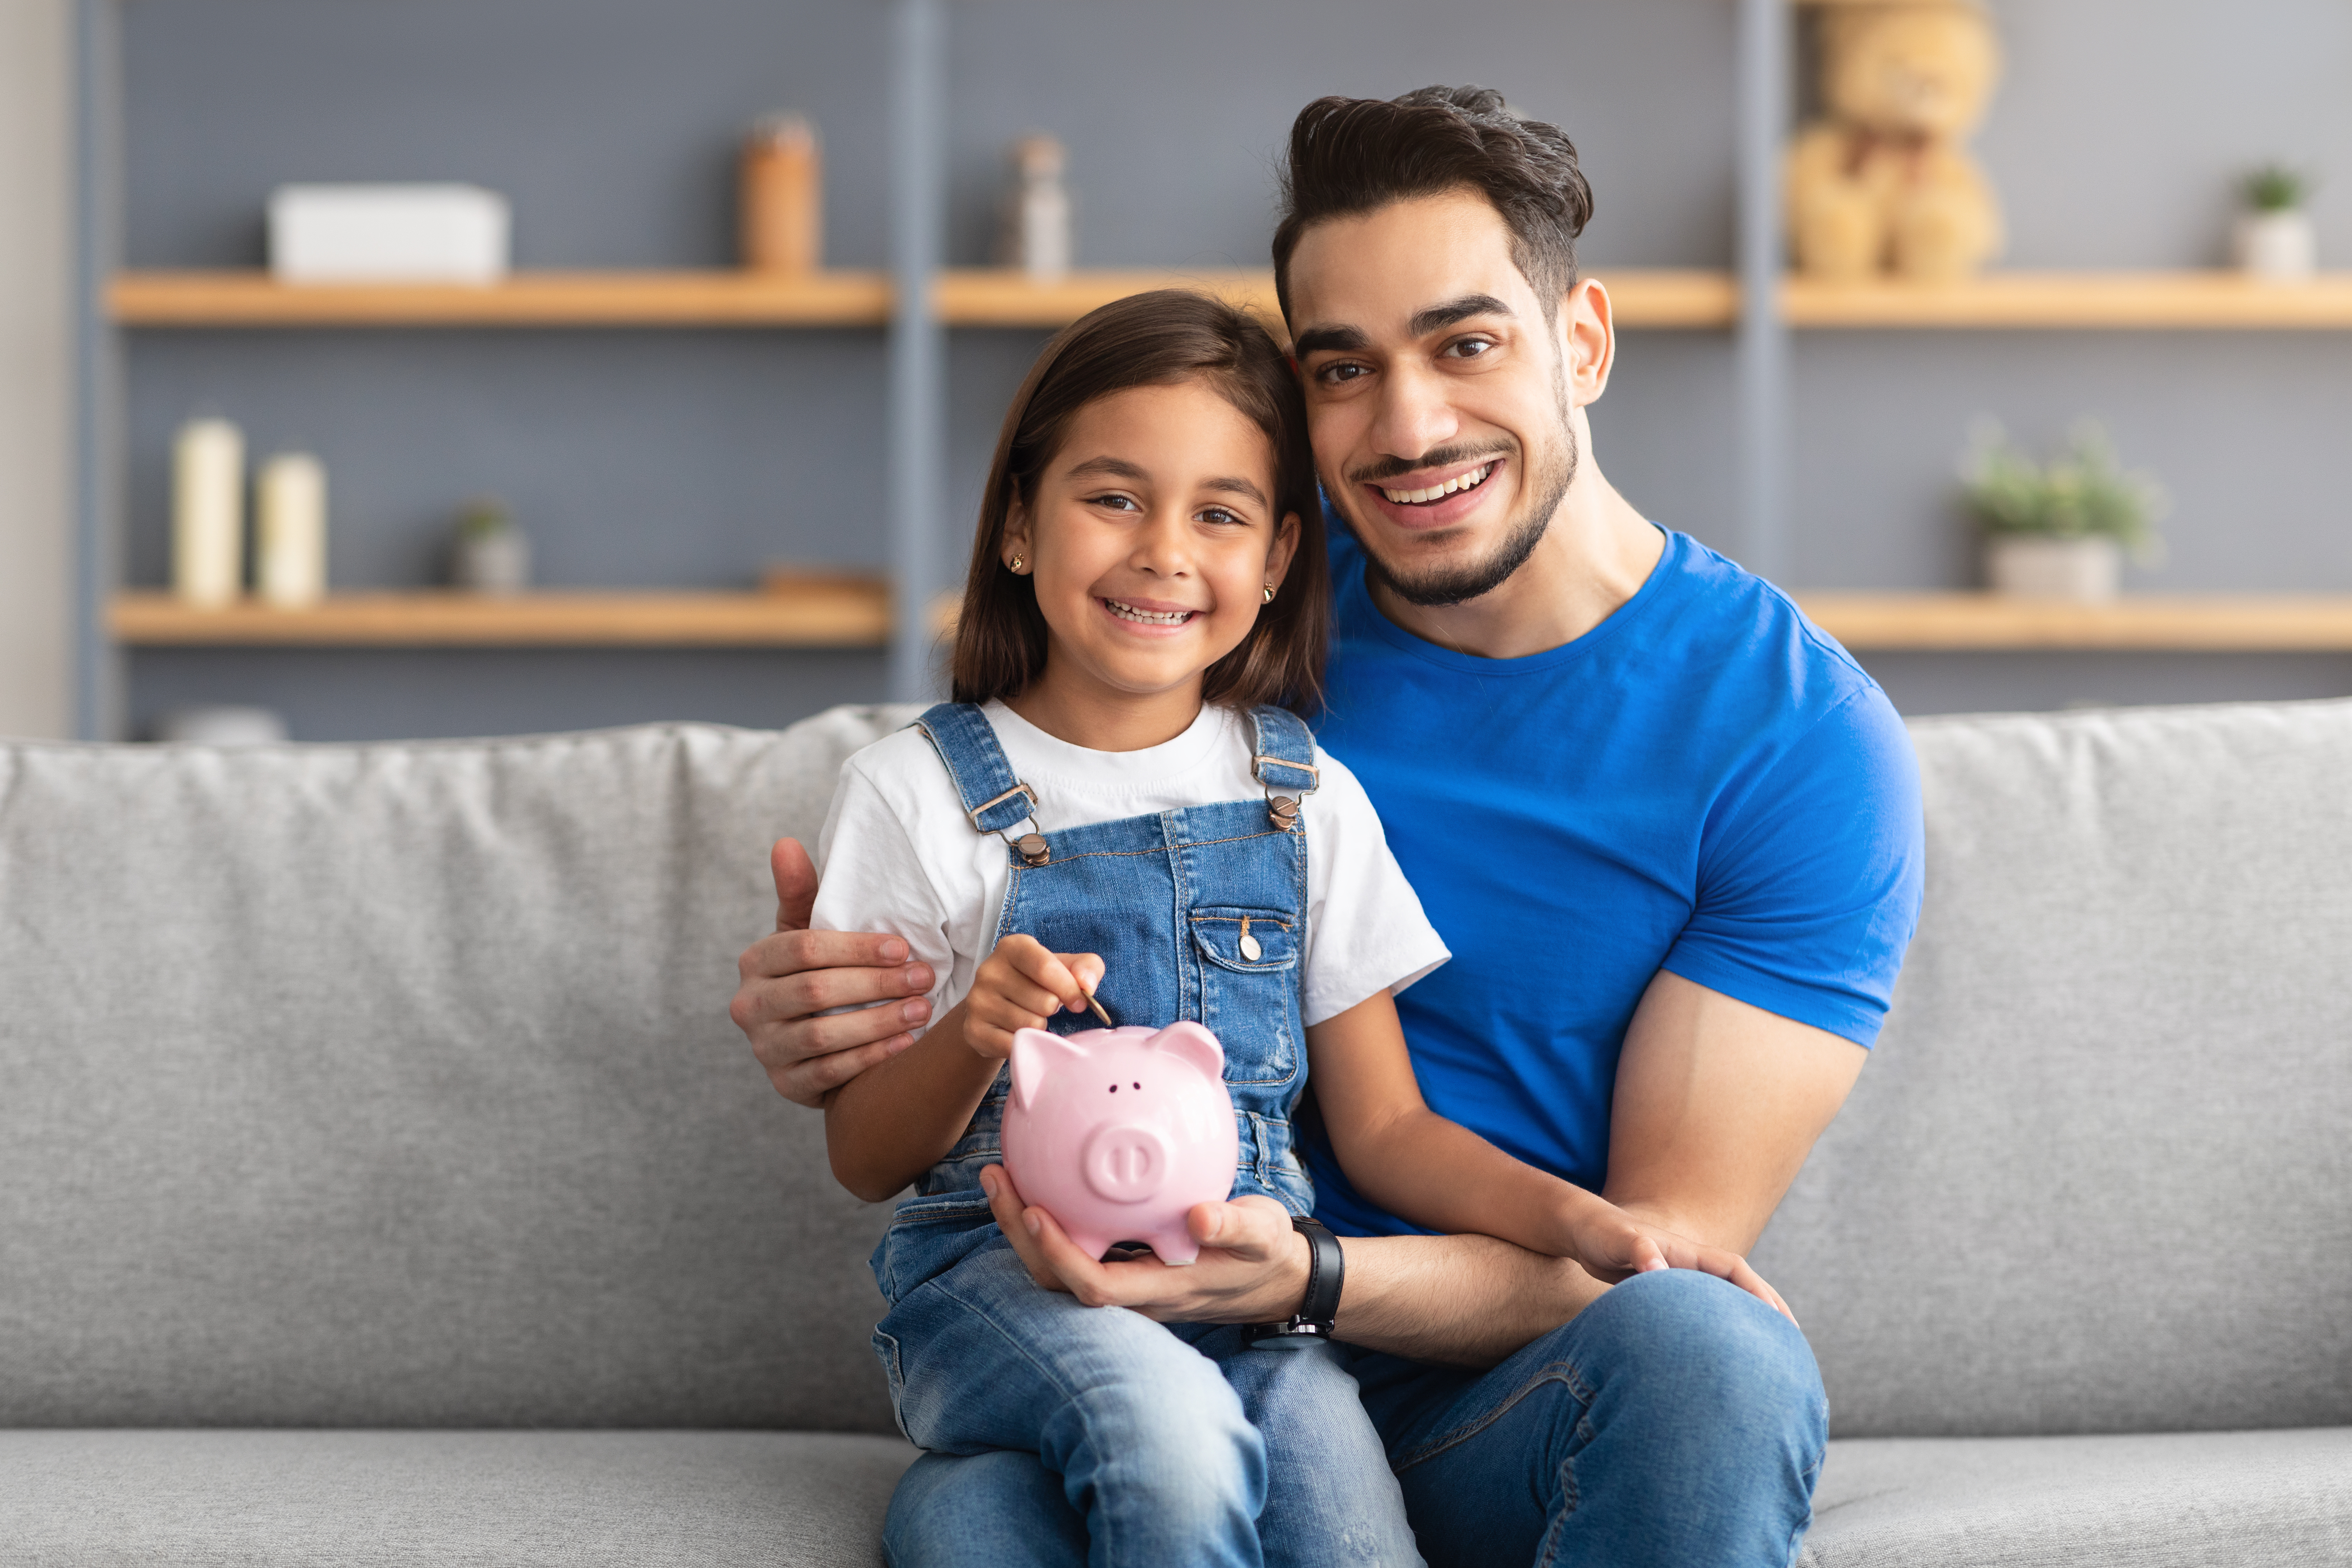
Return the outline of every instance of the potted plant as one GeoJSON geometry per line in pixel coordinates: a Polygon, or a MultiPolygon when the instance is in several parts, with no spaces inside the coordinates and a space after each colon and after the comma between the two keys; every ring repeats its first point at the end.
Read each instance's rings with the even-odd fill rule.
{"type": "Polygon", "coordinates": [[[452,580],[458,588],[487,594],[520,594],[529,587],[530,574],[530,542],[517,526],[509,507],[497,498],[483,497],[468,501],[458,512],[451,555],[452,580]]]}
{"type": "Polygon", "coordinates": [[[2077,425],[2063,453],[2043,465],[2015,449],[1997,425],[1980,426],[1963,472],[1967,507],[1986,533],[1988,578],[1994,593],[2098,603],[2116,597],[2124,552],[2144,565],[2156,563],[2162,545],[2152,526],[2168,504],[2160,485],[2145,474],[2123,470],[2103,427],[2089,420],[2077,425]]]}
{"type": "Polygon", "coordinates": [[[2305,176],[2282,164],[2273,163],[2255,169],[2243,177],[2239,187],[2245,208],[2236,221],[2232,242],[2238,266],[2249,275],[2265,280],[2296,280],[2309,279],[2316,270],[2316,231],[2305,205],[2310,184],[2305,176]]]}

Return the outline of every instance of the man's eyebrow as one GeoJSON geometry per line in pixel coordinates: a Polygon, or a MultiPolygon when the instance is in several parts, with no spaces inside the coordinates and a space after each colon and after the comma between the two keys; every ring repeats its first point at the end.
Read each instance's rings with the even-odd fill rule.
{"type": "Polygon", "coordinates": [[[1221,477],[1203,480],[1202,488],[1207,490],[1236,494],[1245,497],[1262,505],[1267,504],[1265,496],[1255,483],[1245,478],[1236,477],[1221,477]]]}
{"type": "Polygon", "coordinates": [[[1075,466],[1067,471],[1070,477],[1100,475],[1141,482],[1147,481],[1150,476],[1141,467],[1120,458],[1107,455],[1094,458],[1075,466]]]}
{"type": "Polygon", "coordinates": [[[1360,330],[1350,326],[1315,326],[1304,331],[1294,340],[1293,352],[1295,356],[1301,357],[1318,352],[1361,352],[1370,346],[1369,338],[1360,330]]]}
{"type": "Polygon", "coordinates": [[[1470,318],[1482,315],[1498,315],[1510,319],[1515,314],[1507,304],[1490,294],[1471,294],[1442,304],[1431,306],[1416,313],[1407,325],[1410,336],[1418,338],[1456,324],[1470,318]]]}

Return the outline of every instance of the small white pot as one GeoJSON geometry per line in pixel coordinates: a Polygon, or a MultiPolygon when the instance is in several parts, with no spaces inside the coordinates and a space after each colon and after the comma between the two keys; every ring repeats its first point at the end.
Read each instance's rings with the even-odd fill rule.
{"type": "Polygon", "coordinates": [[[1987,540],[1987,572],[1992,591],[2004,595],[2093,603],[2110,601],[2117,597],[2120,586],[2121,549],[2114,538],[2104,536],[2064,538],[2021,534],[1994,534],[1987,540]]]}
{"type": "Polygon", "coordinates": [[[2300,280],[2311,278],[2317,268],[2315,229],[2308,212],[2292,208],[2243,214],[2237,219],[2233,235],[2233,249],[2239,267],[2252,277],[2267,280],[2300,280]]]}
{"type": "Polygon", "coordinates": [[[530,577],[530,548],[527,536],[512,529],[485,535],[459,537],[453,545],[452,575],[455,584],[463,589],[493,595],[513,595],[529,589],[530,577]]]}

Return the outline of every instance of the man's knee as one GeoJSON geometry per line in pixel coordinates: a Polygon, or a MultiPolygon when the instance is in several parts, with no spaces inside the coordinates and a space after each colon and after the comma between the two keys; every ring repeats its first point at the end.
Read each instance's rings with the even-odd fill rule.
{"type": "Polygon", "coordinates": [[[1676,1269],[1641,1274],[1609,1289],[1569,1327],[1582,1342],[1580,1363],[1606,1387],[1596,1391],[1603,1396],[1671,1401],[1696,1435],[1710,1432],[1733,1442],[1775,1436],[1817,1452],[1826,1439],[1826,1402],[1816,1362],[1801,1333],[1787,1319],[1742,1289],[1701,1271],[1676,1269]]]}

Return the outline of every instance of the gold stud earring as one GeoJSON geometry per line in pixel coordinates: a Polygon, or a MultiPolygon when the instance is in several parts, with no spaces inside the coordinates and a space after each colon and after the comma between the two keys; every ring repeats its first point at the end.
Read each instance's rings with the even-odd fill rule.
{"type": "Polygon", "coordinates": [[[1268,583],[1264,584],[1262,589],[1263,602],[1270,605],[1276,597],[1276,589],[1273,584],[1268,583]]]}
{"type": "Polygon", "coordinates": [[[1008,564],[1010,570],[1016,574],[1020,573],[1026,564],[1024,556],[1016,552],[1011,559],[1008,564]]]}

